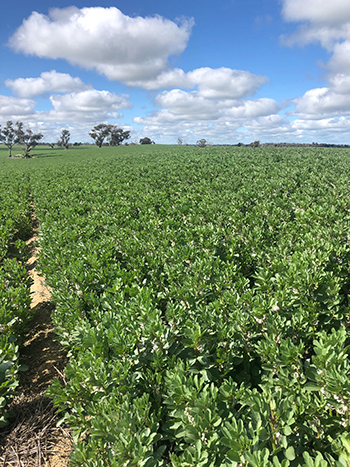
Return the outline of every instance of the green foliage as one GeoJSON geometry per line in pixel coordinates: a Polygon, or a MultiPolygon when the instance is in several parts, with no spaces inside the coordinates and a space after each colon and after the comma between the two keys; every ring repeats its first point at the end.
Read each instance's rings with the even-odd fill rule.
{"type": "Polygon", "coordinates": [[[6,172],[0,171],[0,198],[1,202],[0,213],[2,220],[0,231],[0,427],[5,426],[10,415],[6,406],[12,401],[18,382],[18,371],[22,369],[18,361],[19,345],[18,347],[19,337],[24,330],[24,326],[30,315],[28,311],[31,300],[30,295],[31,280],[28,275],[23,262],[27,259],[27,253],[25,241],[31,229],[30,208],[30,198],[28,178],[12,171],[6,172]]]}
{"type": "Polygon", "coordinates": [[[102,123],[97,125],[93,128],[89,134],[99,148],[101,148],[106,138],[107,138],[110,146],[118,146],[125,140],[130,138],[130,131],[125,131],[112,124],[106,124],[102,123]]]}
{"type": "Polygon", "coordinates": [[[316,467],[349,465],[349,301],[350,223],[349,152],[345,150],[252,148],[211,148],[205,151],[192,147],[166,147],[148,145],[136,147],[102,148],[97,157],[92,148],[72,148],[72,157],[42,158],[18,166],[19,174],[31,169],[31,185],[40,226],[41,255],[39,265],[53,291],[56,308],[53,318],[60,339],[70,356],[64,388],[57,380],[48,391],[75,433],[76,448],[70,463],[74,466],[179,466],[316,467]]]}

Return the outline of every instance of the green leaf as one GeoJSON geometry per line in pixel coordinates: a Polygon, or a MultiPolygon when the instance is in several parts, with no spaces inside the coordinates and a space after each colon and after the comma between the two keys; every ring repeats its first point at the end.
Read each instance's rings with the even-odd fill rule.
{"type": "Polygon", "coordinates": [[[289,427],[291,426],[287,425],[283,427],[283,432],[285,436],[288,436],[292,434],[293,432],[293,430],[289,427]]]}
{"type": "Polygon", "coordinates": [[[317,385],[313,383],[309,382],[310,383],[306,383],[304,387],[307,391],[312,392],[316,391],[319,392],[320,390],[320,386],[317,385]]]}
{"type": "Polygon", "coordinates": [[[293,461],[295,458],[296,457],[294,448],[295,447],[291,446],[286,450],[285,449],[284,454],[286,458],[290,461],[293,461]]]}

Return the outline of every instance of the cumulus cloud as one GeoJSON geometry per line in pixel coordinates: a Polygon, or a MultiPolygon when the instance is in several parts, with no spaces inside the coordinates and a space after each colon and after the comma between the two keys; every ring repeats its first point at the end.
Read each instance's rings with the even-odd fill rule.
{"type": "Polygon", "coordinates": [[[29,98],[31,97],[43,95],[47,93],[64,93],[89,89],[91,89],[91,86],[84,84],[79,77],[72,78],[69,74],[63,73],[59,73],[54,70],[41,73],[40,77],[34,78],[20,78],[13,80],[6,80],[5,83],[17,96],[29,98]]]}
{"type": "Polygon", "coordinates": [[[350,3],[346,0],[335,0],[331,2],[321,2],[317,0],[282,0],[283,4],[282,13],[286,21],[302,22],[293,34],[286,37],[282,37],[282,41],[285,45],[318,43],[332,54],[328,62],[324,67],[327,73],[328,86],[310,90],[301,97],[294,100],[296,107],[293,114],[298,115],[303,119],[314,119],[350,115],[350,101],[348,97],[350,89],[350,3]]]}
{"type": "Polygon", "coordinates": [[[261,98],[259,99],[238,101],[238,102],[231,106],[225,111],[225,115],[232,117],[236,119],[249,119],[258,117],[263,116],[268,116],[272,114],[276,114],[281,108],[279,104],[275,100],[268,98],[261,98]]]}
{"type": "Polygon", "coordinates": [[[119,96],[108,91],[88,90],[86,91],[78,92],[62,95],[54,95],[49,98],[55,110],[59,111],[70,112],[72,111],[77,112],[87,112],[106,111],[110,112],[132,107],[132,104],[128,101],[129,96],[119,96]]]}
{"type": "MultiPolygon", "coordinates": [[[[166,107],[168,115],[172,115],[172,120],[177,116],[186,120],[196,120],[200,121],[213,120],[226,116],[232,118],[251,118],[263,115],[268,115],[276,113],[280,110],[280,106],[272,99],[266,98],[246,100],[230,99],[214,99],[203,96],[202,92],[198,91],[187,92],[179,89],[175,89],[170,91],[165,91],[159,94],[155,99],[156,105],[160,107],[166,107]]],[[[159,112],[154,114],[151,118],[161,113],[164,117],[164,109],[159,112]]]]}
{"type": "MultiPolygon", "coordinates": [[[[294,45],[292,44],[304,45],[310,43],[319,43],[330,52],[334,52],[340,45],[345,44],[350,40],[350,3],[346,0],[335,0],[331,2],[321,2],[318,0],[282,0],[283,5],[282,14],[286,21],[301,23],[295,32],[288,36],[282,36],[282,42],[286,45],[294,45]]],[[[345,58],[346,51],[337,50],[338,55],[345,58]]]]}
{"type": "Polygon", "coordinates": [[[125,95],[119,96],[108,91],[98,91],[93,89],[85,91],[71,93],[63,95],[51,95],[50,99],[53,109],[49,111],[37,113],[37,118],[43,120],[57,122],[68,123],[72,124],[78,122],[82,123],[84,122],[99,123],[111,119],[119,119],[123,116],[119,112],[123,109],[131,108],[132,104],[129,100],[129,96],[125,95]]]}
{"type": "Polygon", "coordinates": [[[235,70],[227,68],[212,69],[210,68],[200,68],[188,73],[189,78],[194,84],[198,85],[198,90],[200,95],[206,98],[225,99],[236,99],[249,96],[255,93],[257,89],[268,82],[268,78],[258,75],[254,75],[247,71],[235,70]]]}
{"type": "Polygon", "coordinates": [[[0,95],[0,116],[10,120],[14,120],[18,118],[18,117],[31,115],[34,113],[34,109],[36,105],[35,101],[27,99],[20,99],[15,97],[0,95]]]}
{"type": "Polygon", "coordinates": [[[210,98],[240,98],[252,95],[263,85],[269,82],[267,77],[253,74],[247,71],[231,69],[224,67],[216,69],[206,67],[202,67],[186,73],[182,70],[177,68],[163,72],[154,79],[150,80],[140,80],[129,83],[135,86],[139,86],[149,90],[165,88],[193,88],[197,86],[200,96],[210,98]]]}
{"type": "Polygon", "coordinates": [[[218,121],[211,122],[184,121],[186,122],[176,121],[162,127],[157,120],[149,120],[147,125],[144,130],[145,134],[149,134],[157,142],[176,142],[178,137],[182,137],[186,143],[194,143],[199,139],[204,138],[215,143],[221,143],[236,144],[239,142],[249,143],[257,139],[264,141],[278,141],[295,140],[298,136],[298,130],[292,128],[290,122],[287,118],[277,115],[258,117],[254,119],[240,120],[220,118],[218,121]]]}
{"type": "Polygon", "coordinates": [[[321,2],[318,0],[283,0],[283,4],[282,13],[286,21],[296,21],[300,22],[305,21],[322,24],[322,23],[339,25],[350,21],[350,3],[346,0],[332,0],[332,2],[321,2]]]}
{"type": "Polygon", "coordinates": [[[302,97],[294,100],[296,107],[293,113],[300,116],[301,118],[312,119],[321,119],[334,116],[350,115],[350,94],[339,93],[331,88],[325,87],[321,88],[318,88],[307,91],[302,97]]]}
{"type": "MultiPolygon", "coordinates": [[[[49,135],[53,133],[53,129],[69,125],[75,129],[76,135],[84,133],[80,128],[91,127],[103,121],[114,120],[122,118],[121,110],[131,108],[132,104],[129,99],[129,95],[117,95],[108,91],[100,91],[93,89],[85,90],[85,91],[51,95],[49,99],[52,106],[51,110],[36,110],[37,102],[33,100],[6,96],[0,96],[0,124],[10,120],[16,121],[19,120],[36,127],[47,128],[49,135]]],[[[87,132],[85,137],[80,140],[83,141],[88,139],[87,132]]]]}
{"type": "Polygon", "coordinates": [[[100,7],[86,8],[69,7],[62,9],[52,9],[48,16],[34,12],[26,19],[10,39],[9,44],[16,51],[44,58],[63,59],[74,65],[78,65],[88,69],[94,69],[111,80],[118,80],[124,82],[143,79],[153,79],[168,68],[168,57],[182,53],[188,42],[193,24],[193,19],[182,20],[179,24],[159,16],[151,17],[129,17],[115,7],[105,8],[100,7]]]}
{"type": "Polygon", "coordinates": [[[180,136],[187,141],[194,142],[203,137],[214,142],[236,142],[242,139],[242,135],[236,133],[240,127],[247,127],[253,119],[276,114],[281,108],[273,99],[249,99],[245,100],[235,99],[222,99],[211,97],[204,97],[200,90],[187,92],[179,89],[174,89],[170,91],[164,91],[155,97],[155,104],[162,108],[145,117],[134,117],[134,123],[145,126],[144,130],[154,138],[160,141],[180,136]]]}

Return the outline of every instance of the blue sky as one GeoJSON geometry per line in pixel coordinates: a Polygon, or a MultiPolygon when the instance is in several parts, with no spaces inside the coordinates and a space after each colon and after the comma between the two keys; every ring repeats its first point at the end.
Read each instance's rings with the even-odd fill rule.
{"type": "Polygon", "coordinates": [[[72,141],[91,141],[88,132],[98,123],[109,122],[131,131],[132,141],[147,136],[159,143],[176,144],[178,137],[191,144],[202,138],[213,143],[248,143],[257,139],[263,142],[319,142],[350,143],[350,2],[346,0],[327,2],[316,0],[179,0],[171,3],[158,0],[100,2],[59,0],[55,2],[18,0],[15,4],[0,2],[2,25],[0,32],[0,125],[9,120],[21,120],[29,127],[42,132],[46,141],[56,141],[63,129],[70,129],[72,141]]]}

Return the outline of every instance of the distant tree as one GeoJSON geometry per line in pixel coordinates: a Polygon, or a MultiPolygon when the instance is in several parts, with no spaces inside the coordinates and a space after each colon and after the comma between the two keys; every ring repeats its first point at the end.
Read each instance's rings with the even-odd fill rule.
{"type": "Polygon", "coordinates": [[[141,138],[139,142],[141,142],[139,143],[143,145],[146,144],[154,144],[156,143],[149,138],[147,137],[143,138],[141,138]]]}
{"type": "MultiPolygon", "coordinates": [[[[11,159],[12,153],[12,149],[15,144],[18,144],[18,139],[17,130],[14,125],[12,121],[7,121],[6,125],[0,132],[0,141],[2,142],[8,147],[9,151],[9,156],[11,159]]],[[[21,122],[17,122],[17,126],[21,122]]]]}
{"type": "Polygon", "coordinates": [[[70,133],[68,130],[64,129],[65,130],[62,130],[61,136],[57,143],[57,144],[59,147],[63,147],[66,151],[69,147],[70,133]]]}
{"type": "Polygon", "coordinates": [[[16,131],[17,141],[15,141],[19,144],[23,144],[25,151],[24,158],[28,158],[30,157],[29,153],[39,142],[43,137],[43,133],[36,133],[36,134],[30,129],[23,130],[23,123],[21,122],[17,122],[16,124],[17,126],[16,131]]]}
{"type": "Polygon", "coordinates": [[[130,131],[125,131],[120,128],[113,126],[108,137],[109,145],[112,146],[118,146],[125,140],[129,139],[130,137],[130,131]]]}
{"type": "Polygon", "coordinates": [[[260,146],[260,142],[258,139],[257,141],[251,142],[250,145],[252,147],[258,147],[260,146]]]}
{"type": "Polygon", "coordinates": [[[95,143],[100,149],[104,144],[105,140],[107,139],[107,144],[110,146],[118,146],[125,140],[130,138],[130,131],[126,131],[114,125],[102,123],[97,125],[93,128],[89,134],[95,141],[95,143]]]}
{"type": "Polygon", "coordinates": [[[89,135],[95,140],[95,144],[100,148],[101,148],[103,144],[105,139],[109,136],[111,131],[114,125],[101,123],[97,125],[90,131],[89,135]]]}
{"type": "Polygon", "coordinates": [[[197,146],[202,148],[206,147],[207,143],[206,139],[202,139],[198,140],[196,144],[197,146]]]}
{"type": "Polygon", "coordinates": [[[183,143],[183,139],[179,137],[177,140],[178,145],[182,145],[183,143]]]}

